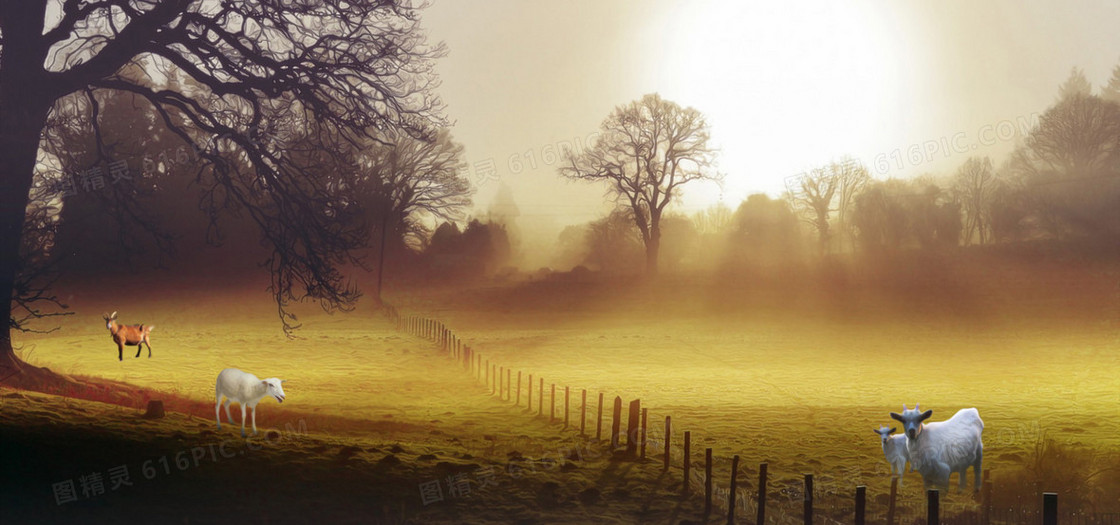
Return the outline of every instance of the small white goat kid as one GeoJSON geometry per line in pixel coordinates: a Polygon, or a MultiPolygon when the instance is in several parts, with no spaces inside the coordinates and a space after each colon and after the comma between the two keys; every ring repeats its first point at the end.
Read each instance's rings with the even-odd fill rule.
{"type": "Polygon", "coordinates": [[[255,422],[256,405],[267,395],[271,395],[282,403],[285,396],[281,383],[286,382],[275,377],[262,380],[256,376],[234,368],[221,370],[217,378],[216,385],[216,399],[215,412],[218,430],[221,430],[220,411],[222,404],[222,396],[226,397],[225,410],[229,424],[234,424],[229,407],[232,402],[236,401],[240,403],[242,415],[241,422],[241,437],[246,437],[245,427],[246,407],[252,408],[252,425],[253,435],[257,434],[257,428],[255,422]]]}
{"type": "Polygon", "coordinates": [[[906,465],[909,460],[909,452],[907,446],[907,439],[904,434],[892,435],[897,429],[895,426],[890,428],[880,425],[880,428],[873,430],[881,438],[882,448],[886,459],[891,466],[891,472],[892,476],[897,474],[899,481],[899,487],[901,487],[906,465]]]}
{"type": "Polygon", "coordinates": [[[940,422],[922,423],[932,415],[932,410],[921,412],[918,405],[913,409],[907,409],[904,404],[902,414],[891,412],[890,417],[903,423],[911,462],[922,476],[925,488],[948,488],[950,474],[955,472],[960,474],[958,488],[962,493],[967,487],[966,473],[969,466],[974,468],[974,490],[979,491],[982,484],[981,476],[983,448],[982,439],[983,423],[976,408],[961,409],[950,419],[940,422]]]}

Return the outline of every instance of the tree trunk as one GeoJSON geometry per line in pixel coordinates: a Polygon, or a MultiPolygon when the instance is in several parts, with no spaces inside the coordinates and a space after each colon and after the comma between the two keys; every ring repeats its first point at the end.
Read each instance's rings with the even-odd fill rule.
{"type": "Polygon", "coordinates": [[[659,270],[660,233],[659,227],[656,226],[651,229],[651,235],[645,246],[646,250],[646,274],[652,276],[657,275],[659,270]]]}
{"type": "MultiPolygon", "coordinates": [[[[4,82],[0,82],[0,311],[6,326],[0,332],[0,368],[18,367],[19,363],[12,350],[10,319],[12,314],[13,290],[16,275],[21,265],[20,256],[21,239],[41,134],[50,105],[34,95],[36,89],[34,81],[20,87],[17,72],[9,72],[5,64],[4,82]]],[[[10,373],[0,369],[0,377],[10,373]]]]}
{"type": "Polygon", "coordinates": [[[382,216],[382,220],[380,226],[381,234],[379,252],[379,258],[377,274],[377,280],[376,299],[379,305],[383,304],[382,292],[384,267],[385,263],[385,249],[387,233],[386,231],[387,225],[387,214],[382,216]]]}

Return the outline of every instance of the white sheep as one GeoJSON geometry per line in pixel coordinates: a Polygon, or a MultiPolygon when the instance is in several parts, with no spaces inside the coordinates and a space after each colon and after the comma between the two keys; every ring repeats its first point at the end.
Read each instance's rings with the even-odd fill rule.
{"type": "Polygon", "coordinates": [[[215,411],[218,429],[221,430],[220,413],[220,408],[222,404],[222,397],[226,396],[225,409],[229,423],[234,424],[229,409],[230,404],[235,401],[240,403],[242,412],[241,425],[241,437],[246,437],[245,427],[246,407],[252,408],[252,426],[253,434],[257,435],[257,428],[255,422],[256,405],[267,395],[271,395],[282,403],[285,397],[282,386],[285,381],[276,378],[260,379],[256,376],[234,368],[229,368],[221,371],[218,376],[216,383],[216,402],[215,411]]]}
{"type": "Polygon", "coordinates": [[[950,474],[955,472],[960,474],[958,490],[963,492],[967,486],[966,472],[969,466],[974,468],[974,490],[979,491],[982,484],[982,460],[983,448],[982,439],[983,423],[976,408],[961,409],[948,420],[938,422],[922,423],[932,415],[932,410],[921,412],[918,405],[913,409],[907,409],[904,404],[902,414],[892,412],[889,416],[903,423],[911,462],[922,476],[925,488],[948,488],[950,474]]]}
{"type": "Polygon", "coordinates": [[[899,485],[901,488],[906,464],[910,459],[907,445],[907,439],[904,434],[896,435],[891,435],[898,429],[894,427],[889,428],[880,424],[880,428],[873,430],[881,439],[882,448],[887,461],[891,466],[891,472],[892,476],[897,474],[899,481],[899,485]]]}

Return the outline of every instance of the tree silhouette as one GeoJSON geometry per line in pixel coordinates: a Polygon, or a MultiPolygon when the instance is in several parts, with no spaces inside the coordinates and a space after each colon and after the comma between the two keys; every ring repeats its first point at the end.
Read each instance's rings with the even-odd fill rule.
{"type": "Polygon", "coordinates": [[[791,264],[801,255],[802,241],[798,218],[791,209],[788,200],[772,199],[766,195],[760,193],[751,195],[740,204],[733,215],[729,234],[729,248],[730,262],[737,266],[745,266],[755,270],[791,264]]]}
{"type": "Polygon", "coordinates": [[[388,133],[383,144],[375,143],[359,155],[358,199],[363,203],[374,232],[378,258],[376,296],[380,302],[387,252],[410,245],[417,247],[422,246],[429,236],[425,221],[455,221],[471,202],[472,187],[461,171],[467,165],[463,159],[463,147],[454,141],[446,129],[440,131],[430,140],[421,140],[404,133],[388,133]]]}
{"type": "Polygon", "coordinates": [[[467,165],[463,158],[463,147],[454,141],[445,128],[429,140],[422,140],[403,133],[389,133],[383,140],[384,144],[374,144],[364,150],[360,156],[359,198],[375,204],[368,207],[376,224],[385,223],[389,232],[415,246],[420,246],[429,235],[425,222],[459,220],[463,209],[471,203],[472,187],[462,171],[467,165]]]}
{"type": "Polygon", "coordinates": [[[1048,234],[1059,237],[1067,233],[1097,233],[1120,228],[1114,210],[1120,201],[1120,105],[1091,95],[1062,99],[1044,113],[1035,127],[1009,160],[1009,171],[1016,176],[1026,205],[1048,234]]]}
{"type": "MultiPolygon", "coordinates": [[[[117,161],[100,136],[100,91],[120,91],[135,94],[155,111],[163,125],[198,152],[207,167],[202,185],[214,207],[235,206],[259,227],[272,253],[266,264],[272,275],[271,289],[286,331],[296,326],[286,307],[292,300],[313,299],[330,308],[351,306],[358,293],[346,285],[338,267],[352,260],[350,250],[366,242],[366,231],[338,221],[337,212],[348,204],[345,188],[324,182],[295,162],[280,147],[257,139],[274,124],[293,114],[315,122],[327,135],[351,142],[375,138],[378,131],[398,129],[415,136],[428,136],[431,124],[442,122],[440,102],[429,92],[435,84],[431,59],[442,53],[442,47],[427,45],[418,25],[417,9],[406,2],[333,0],[311,2],[170,0],[159,2],[140,0],[62,1],[28,0],[0,2],[0,302],[10,318],[21,240],[42,131],[61,100],[71,96],[84,98],[95,136],[98,161],[117,161]],[[167,86],[162,72],[178,70],[198,85],[192,88],[167,86]]],[[[19,369],[7,330],[0,340],[0,359],[7,365],[19,369]]]]}
{"type": "Polygon", "coordinates": [[[837,212],[841,231],[849,233],[853,225],[849,219],[850,209],[856,196],[870,182],[870,176],[863,165],[854,159],[846,158],[811,170],[794,179],[788,190],[787,196],[794,211],[818,233],[818,250],[821,255],[828,253],[832,238],[831,217],[833,212],[837,212]]]}
{"type": "Polygon", "coordinates": [[[1106,84],[1101,88],[1101,97],[1106,100],[1113,103],[1120,104],[1120,64],[1119,64],[1113,68],[1112,75],[1106,84]]]}
{"type": "Polygon", "coordinates": [[[990,238],[990,206],[994,197],[996,186],[996,179],[990,158],[971,157],[964,162],[957,172],[954,181],[953,190],[962,206],[965,217],[964,232],[964,239],[966,243],[975,239],[980,244],[984,244],[990,238]]]}
{"type": "Polygon", "coordinates": [[[709,129],[703,115],[693,108],[684,108],[655,94],[649,94],[641,99],[616,108],[601,125],[601,136],[585,152],[568,150],[565,154],[566,165],[560,169],[561,175],[573,179],[608,183],[608,194],[630,213],[640,233],[645,250],[645,265],[647,274],[657,274],[662,231],[661,219],[668,204],[680,196],[681,186],[694,181],[706,180],[720,182],[723,176],[713,170],[714,152],[708,145],[709,129]]]}
{"type": "Polygon", "coordinates": [[[895,251],[903,247],[910,227],[908,215],[899,194],[904,192],[901,181],[889,180],[873,184],[857,196],[853,207],[852,220],[857,229],[860,245],[867,253],[879,253],[895,251]]]}
{"type": "Polygon", "coordinates": [[[1066,81],[1059,87],[1058,99],[1060,101],[1072,98],[1083,97],[1089,97],[1092,93],[1092,86],[1080,68],[1074,67],[1066,81]]]}

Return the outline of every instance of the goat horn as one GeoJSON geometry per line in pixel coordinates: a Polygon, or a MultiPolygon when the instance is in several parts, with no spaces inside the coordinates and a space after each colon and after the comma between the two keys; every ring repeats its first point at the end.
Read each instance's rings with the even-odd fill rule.
{"type": "Polygon", "coordinates": [[[903,411],[904,411],[908,410],[905,403],[903,405],[903,411]]]}

